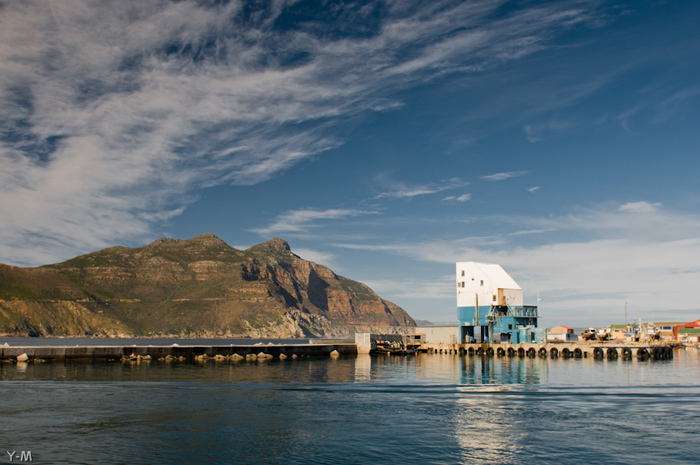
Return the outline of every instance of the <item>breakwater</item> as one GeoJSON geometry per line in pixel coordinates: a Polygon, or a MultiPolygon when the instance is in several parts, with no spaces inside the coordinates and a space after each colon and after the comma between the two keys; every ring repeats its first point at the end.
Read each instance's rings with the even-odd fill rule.
{"type": "Polygon", "coordinates": [[[355,343],[320,343],[316,344],[220,345],[181,345],[159,346],[134,345],[120,346],[0,346],[0,360],[31,361],[35,360],[50,361],[105,361],[138,358],[154,359],[177,358],[187,359],[233,357],[237,355],[243,357],[262,354],[270,357],[315,356],[328,356],[335,351],[339,354],[355,354],[357,351],[355,343]]]}
{"type": "Polygon", "coordinates": [[[668,360],[673,359],[673,349],[678,343],[637,343],[617,341],[593,342],[582,341],[530,342],[514,344],[510,343],[485,343],[427,342],[412,336],[405,337],[364,333],[355,336],[358,353],[406,354],[421,352],[425,353],[467,355],[471,356],[533,358],[552,359],[560,358],[569,359],[588,358],[613,360],[637,358],[643,360],[649,359],[668,360]]]}

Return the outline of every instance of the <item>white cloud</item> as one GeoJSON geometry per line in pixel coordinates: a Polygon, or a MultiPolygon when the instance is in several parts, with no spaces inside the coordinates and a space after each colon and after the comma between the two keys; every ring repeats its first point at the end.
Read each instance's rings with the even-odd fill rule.
{"type": "Polygon", "coordinates": [[[450,201],[452,200],[460,202],[465,202],[471,199],[471,195],[472,194],[468,193],[467,194],[463,194],[459,196],[448,196],[444,198],[443,197],[443,201],[450,201]]]}
{"type": "Polygon", "coordinates": [[[540,189],[540,187],[538,186],[533,186],[535,187],[527,188],[528,192],[533,193],[540,189]]]}
{"type": "Polygon", "coordinates": [[[440,192],[445,189],[431,188],[419,187],[414,189],[406,190],[402,190],[391,192],[387,192],[379,194],[376,198],[412,198],[417,196],[426,195],[432,194],[440,192]]]}
{"type": "Polygon", "coordinates": [[[389,253],[424,262],[444,263],[446,267],[458,261],[481,261],[501,264],[523,288],[533,305],[537,290],[547,300],[543,312],[549,321],[575,324],[607,324],[621,321],[622,314],[619,310],[625,301],[629,303],[630,317],[655,314],[657,319],[674,318],[675,313],[666,314],[667,309],[676,309],[684,314],[693,309],[700,310],[692,290],[700,280],[700,240],[694,232],[700,230],[700,216],[660,210],[659,204],[638,202],[616,207],[608,206],[595,210],[583,210],[568,216],[553,218],[513,218],[510,226],[548,225],[546,229],[531,232],[533,236],[546,235],[540,242],[527,245],[508,238],[519,236],[507,233],[509,226],[505,218],[484,218],[492,225],[498,224],[504,235],[493,237],[471,237],[386,245],[334,244],[339,247],[389,253]],[[571,240],[571,234],[586,227],[585,238],[571,240]]]}
{"type": "Polygon", "coordinates": [[[317,226],[318,220],[337,220],[360,215],[375,214],[378,212],[352,209],[331,209],[323,210],[301,209],[286,212],[278,216],[276,220],[266,227],[251,230],[265,236],[276,234],[291,233],[304,233],[317,226]]]}
{"type": "MultiPolygon", "coordinates": [[[[394,198],[398,199],[403,198],[411,198],[424,195],[429,195],[462,187],[469,184],[458,178],[454,178],[427,185],[415,186],[408,186],[399,182],[388,180],[381,176],[377,178],[377,182],[383,184],[387,184],[391,186],[392,190],[379,194],[374,198],[394,198]]],[[[453,196],[449,196],[442,200],[457,199],[453,196]]]]}
{"type": "Polygon", "coordinates": [[[337,272],[339,271],[336,267],[334,263],[335,255],[328,253],[310,249],[304,248],[294,248],[292,251],[297,255],[303,259],[325,266],[332,269],[337,272]]]}
{"type": "MultiPolygon", "coordinates": [[[[79,0],[52,2],[28,1],[4,3],[0,20],[0,124],[3,128],[0,144],[0,261],[21,264],[39,264],[109,245],[122,240],[142,240],[151,235],[153,224],[181,211],[199,188],[230,182],[245,186],[269,180],[284,170],[342,144],[333,131],[340,123],[361,112],[390,110],[402,104],[390,98],[397,91],[449,72],[471,72],[496,66],[542,48],[550,36],[580,20],[590,19],[583,2],[548,5],[493,17],[499,5],[489,1],[440,2],[389,9],[371,34],[327,34],[311,22],[280,30],[274,24],[294,2],[275,2],[253,15],[244,14],[241,2],[216,3],[155,1],[94,2],[79,0]]],[[[351,4],[338,18],[350,27],[360,27],[347,19],[358,13],[351,4]]],[[[419,189],[404,191],[404,197],[426,194],[419,189]]]]}
{"type": "Polygon", "coordinates": [[[496,173],[491,175],[481,176],[480,178],[487,181],[500,181],[529,174],[529,171],[515,171],[511,172],[506,172],[496,173]]]}
{"type": "Polygon", "coordinates": [[[620,206],[619,209],[620,211],[632,213],[654,213],[661,204],[659,203],[651,203],[643,201],[637,202],[631,202],[620,206]]]}
{"type": "Polygon", "coordinates": [[[369,280],[365,282],[371,289],[379,295],[400,295],[404,299],[423,299],[427,300],[440,299],[452,294],[454,289],[454,275],[445,275],[434,281],[402,280],[381,279],[379,280],[369,280]]]}

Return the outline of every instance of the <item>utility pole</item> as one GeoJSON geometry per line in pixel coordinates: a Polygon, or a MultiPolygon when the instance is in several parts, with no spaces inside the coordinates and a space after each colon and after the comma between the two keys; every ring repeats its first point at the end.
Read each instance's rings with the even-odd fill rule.
{"type": "Polygon", "coordinates": [[[627,314],[627,302],[625,302],[625,323],[626,327],[628,325],[627,314]]]}

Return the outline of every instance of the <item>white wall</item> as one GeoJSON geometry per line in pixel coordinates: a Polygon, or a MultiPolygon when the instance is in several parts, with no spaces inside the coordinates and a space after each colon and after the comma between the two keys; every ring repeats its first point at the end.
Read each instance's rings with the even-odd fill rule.
{"type": "Polygon", "coordinates": [[[456,267],[457,307],[475,307],[478,301],[479,307],[489,307],[493,305],[523,306],[522,290],[512,278],[498,265],[473,262],[457,262],[456,267]]]}
{"type": "Polygon", "coordinates": [[[439,343],[452,344],[460,342],[459,336],[460,326],[422,326],[415,328],[415,333],[424,335],[423,339],[424,343],[439,343]]]}

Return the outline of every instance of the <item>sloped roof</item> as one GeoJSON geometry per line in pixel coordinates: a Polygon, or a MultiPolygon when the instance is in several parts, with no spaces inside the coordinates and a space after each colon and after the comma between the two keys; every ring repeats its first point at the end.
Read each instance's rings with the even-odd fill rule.
{"type": "Polygon", "coordinates": [[[564,325],[560,325],[552,328],[548,331],[548,334],[564,334],[568,332],[569,331],[573,331],[573,328],[564,325]]]}
{"type": "Polygon", "coordinates": [[[465,264],[473,265],[482,272],[495,284],[497,288],[505,289],[522,290],[521,288],[500,265],[496,264],[473,262],[466,262],[465,264]]]}

